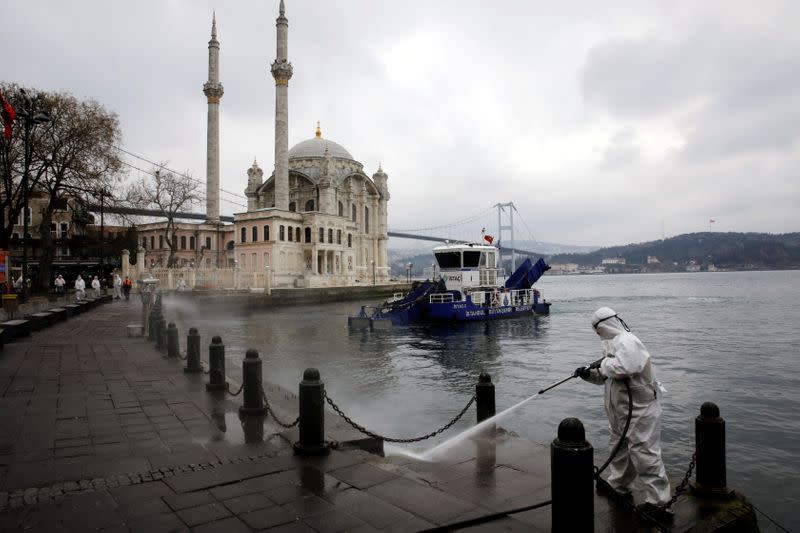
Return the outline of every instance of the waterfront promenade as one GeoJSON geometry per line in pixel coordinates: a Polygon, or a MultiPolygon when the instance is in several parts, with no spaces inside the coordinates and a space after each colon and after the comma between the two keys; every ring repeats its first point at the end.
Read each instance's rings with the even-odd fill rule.
{"type": "MultiPolygon", "coordinates": [[[[291,445],[298,438],[297,429],[284,430],[268,418],[250,417],[241,422],[237,412],[242,397],[205,391],[206,375],[183,373],[184,361],[171,359],[143,337],[126,337],[126,325],[140,322],[140,304],[134,300],[103,305],[4,346],[0,364],[0,530],[63,531],[347,531],[412,531],[453,526],[460,522],[542,502],[550,498],[549,449],[508,435],[489,448],[473,442],[453,452],[447,461],[430,463],[406,457],[383,457],[342,445],[323,458],[295,457],[291,445]]],[[[595,499],[595,531],[647,531],[654,530],[629,512],[598,495],[595,499]]],[[[472,530],[550,531],[550,507],[545,506],[468,527],[472,530]]],[[[681,496],[671,531],[686,531],[709,516],[707,507],[702,516],[691,496],[681,496]]],[[[265,383],[265,391],[275,411],[288,421],[297,417],[297,400],[293,393],[265,383]]],[[[342,443],[359,437],[332,415],[325,421],[328,438],[342,443]]],[[[211,336],[221,333],[201,331],[204,361],[211,336]]],[[[240,369],[227,368],[231,381],[240,379],[240,369]]],[[[724,521],[736,521],[740,517],[730,513],[724,521]]],[[[185,350],[185,330],[180,343],[185,350]]]]}

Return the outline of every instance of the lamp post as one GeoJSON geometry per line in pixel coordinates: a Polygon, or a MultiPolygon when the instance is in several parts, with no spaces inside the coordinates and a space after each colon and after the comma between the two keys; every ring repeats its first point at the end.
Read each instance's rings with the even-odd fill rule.
{"type": "Polygon", "coordinates": [[[407,282],[410,282],[410,278],[411,270],[413,265],[409,262],[406,266],[407,274],[407,282]]]}
{"type": "Polygon", "coordinates": [[[17,112],[17,120],[23,120],[24,160],[23,176],[21,182],[21,190],[23,197],[23,230],[22,243],[23,247],[22,264],[22,290],[20,299],[23,303],[27,300],[28,292],[27,282],[28,278],[27,259],[28,236],[29,230],[29,180],[28,176],[31,160],[30,134],[34,126],[50,122],[50,117],[46,111],[35,109],[38,98],[31,98],[24,89],[20,89],[23,99],[23,108],[17,112]]]}
{"type": "Polygon", "coordinates": [[[376,284],[375,269],[375,262],[376,261],[372,260],[370,262],[372,269],[372,284],[374,285],[376,284]]]}

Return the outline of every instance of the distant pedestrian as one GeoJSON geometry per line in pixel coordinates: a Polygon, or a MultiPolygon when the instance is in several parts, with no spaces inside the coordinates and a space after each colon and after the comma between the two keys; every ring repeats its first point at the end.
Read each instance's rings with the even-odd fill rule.
{"type": "Polygon", "coordinates": [[[184,291],[186,287],[186,283],[184,278],[181,276],[178,281],[177,286],[177,290],[180,291],[184,291]]]}
{"type": "Polygon", "coordinates": [[[78,275],[74,284],[75,294],[76,300],[79,301],[85,298],[85,290],[86,286],[85,282],[80,275],[78,275]]]}
{"type": "Polygon", "coordinates": [[[122,279],[119,274],[115,272],[113,278],[113,299],[122,299],[122,279]]]}
{"type": "Polygon", "coordinates": [[[66,282],[61,274],[58,274],[54,281],[54,284],[57,295],[62,296],[65,291],[65,286],[66,282]]]}
{"type": "Polygon", "coordinates": [[[132,281],[129,276],[126,276],[122,283],[122,288],[126,301],[129,300],[129,297],[132,286],[132,281]]]}
{"type": "Polygon", "coordinates": [[[23,278],[21,274],[14,282],[13,286],[14,292],[19,294],[22,293],[23,287],[23,278]]]}
{"type": "Polygon", "coordinates": [[[101,295],[100,287],[101,288],[100,282],[97,276],[94,276],[91,285],[93,289],[95,298],[99,298],[101,295]]]}

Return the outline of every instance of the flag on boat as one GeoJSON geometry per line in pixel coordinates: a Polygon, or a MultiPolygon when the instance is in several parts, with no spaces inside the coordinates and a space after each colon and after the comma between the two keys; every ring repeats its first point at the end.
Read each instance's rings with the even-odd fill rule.
{"type": "Polygon", "coordinates": [[[485,228],[486,227],[482,228],[481,233],[483,237],[484,240],[491,244],[493,243],[493,237],[490,235],[485,234],[485,228]]]}
{"type": "Polygon", "coordinates": [[[12,133],[12,125],[16,115],[15,111],[11,105],[0,92],[0,107],[2,107],[1,113],[4,126],[4,131],[5,139],[10,140],[12,133]]]}
{"type": "Polygon", "coordinates": [[[710,218],[709,223],[715,223],[715,219],[711,219],[710,218]]]}

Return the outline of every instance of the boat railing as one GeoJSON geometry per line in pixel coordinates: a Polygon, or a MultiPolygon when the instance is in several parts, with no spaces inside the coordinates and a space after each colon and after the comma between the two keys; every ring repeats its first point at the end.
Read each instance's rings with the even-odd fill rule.
{"type": "Polygon", "coordinates": [[[539,299],[542,295],[541,289],[520,289],[506,292],[493,290],[471,291],[469,295],[473,303],[480,306],[486,305],[489,306],[504,306],[511,305],[516,306],[534,304],[534,291],[539,292],[539,299]]]}
{"type": "Polygon", "coordinates": [[[435,293],[430,295],[430,303],[450,303],[454,301],[454,297],[452,293],[435,293]]]}

